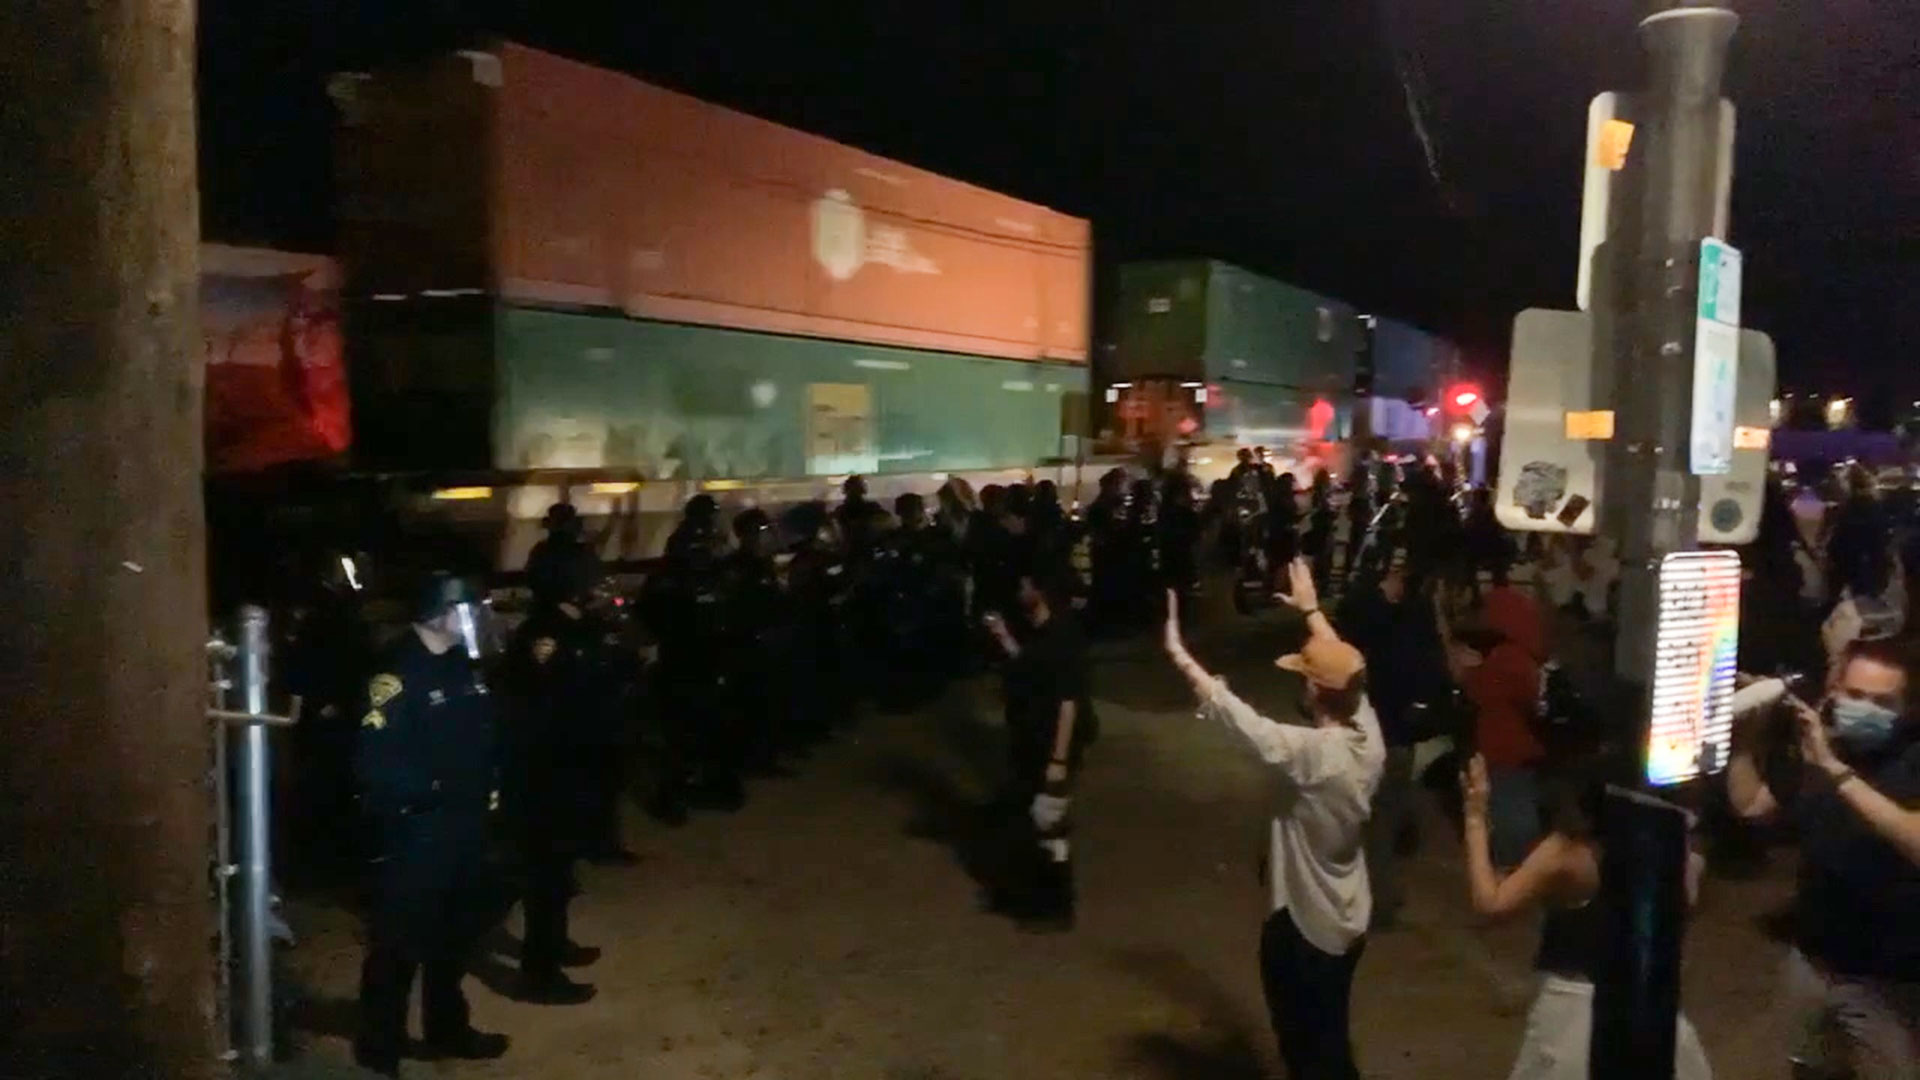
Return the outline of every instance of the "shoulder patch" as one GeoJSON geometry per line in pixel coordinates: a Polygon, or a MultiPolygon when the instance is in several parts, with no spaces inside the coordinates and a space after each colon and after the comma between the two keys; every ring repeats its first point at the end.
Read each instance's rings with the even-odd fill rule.
{"type": "Polygon", "coordinates": [[[383,712],[378,708],[374,708],[365,715],[361,722],[361,727],[378,731],[384,729],[386,722],[383,712]]]}
{"type": "Polygon", "coordinates": [[[376,676],[369,682],[369,702],[376,711],[399,695],[403,689],[403,684],[397,676],[390,674],[381,674],[376,676]]]}

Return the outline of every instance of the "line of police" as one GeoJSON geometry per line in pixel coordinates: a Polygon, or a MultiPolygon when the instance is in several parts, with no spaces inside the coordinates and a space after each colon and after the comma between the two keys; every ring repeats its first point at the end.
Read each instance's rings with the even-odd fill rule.
{"type": "MultiPolygon", "coordinates": [[[[1031,812],[1039,856],[1030,881],[996,898],[1004,909],[1057,926],[1072,923],[1065,817],[1071,781],[1095,729],[1077,625],[1080,611],[1096,632],[1127,633],[1156,619],[1162,587],[1192,592],[1203,522],[1186,473],[1132,481],[1114,469],[1083,517],[1067,511],[1051,483],[972,491],[958,479],[941,488],[934,513],[920,495],[902,495],[888,514],[853,477],[838,507],[803,503],[776,520],[757,508],[734,515],[730,549],[713,498],[693,498],[635,605],[659,652],[648,676],[627,633],[626,600],[606,594],[603,574],[571,506],[556,505],[527,567],[534,603],[497,666],[480,664],[479,600],[460,578],[434,574],[414,606],[411,628],[379,656],[359,707],[352,766],[378,852],[355,1059],[371,1070],[394,1076],[408,1045],[405,1012],[416,973],[422,981],[423,1057],[494,1058],[507,1051],[507,1037],[473,1030],[459,986],[470,951],[518,899],[525,924],[517,998],[546,1005],[585,1002],[595,991],[565,974],[599,955],[569,940],[567,912],[579,859],[632,862],[619,840],[619,802],[642,713],[652,714],[658,774],[647,809],[672,824],[695,808],[736,809],[746,800],[745,777],[777,773],[851,718],[866,695],[885,708],[909,708],[935,696],[948,678],[976,670],[988,657],[1007,662],[1011,805],[1031,812]],[[501,874],[489,857],[504,832],[515,873],[501,874]]],[[[1292,539],[1266,527],[1281,480],[1249,460],[1212,502],[1246,567],[1266,568],[1292,539]]],[[[1348,503],[1354,538],[1390,537],[1446,498],[1415,469],[1408,498],[1381,498],[1380,482],[1362,472],[1348,503]]],[[[1322,473],[1311,508],[1324,522],[1335,490],[1322,473]]],[[[1307,534],[1329,573],[1337,566],[1333,538],[1307,534]]]]}

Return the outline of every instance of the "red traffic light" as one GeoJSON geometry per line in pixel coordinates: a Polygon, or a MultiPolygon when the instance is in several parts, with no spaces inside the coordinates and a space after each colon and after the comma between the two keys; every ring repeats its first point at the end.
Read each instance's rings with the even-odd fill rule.
{"type": "Polygon", "coordinates": [[[1457,409],[1469,409],[1482,399],[1480,393],[1475,387],[1462,385],[1453,388],[1448,395],[1449,402],[1457,409]]]}

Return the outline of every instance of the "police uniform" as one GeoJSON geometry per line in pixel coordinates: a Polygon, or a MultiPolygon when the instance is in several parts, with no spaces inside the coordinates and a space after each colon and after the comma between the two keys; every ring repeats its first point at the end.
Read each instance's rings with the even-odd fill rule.
{"type": "Polygon", "coordinates": [[[468,955],[493,920],[496,888],[486,868],[490,808],[495,790],[494,702],[477,666],[458,642],[439,654],[429,649],[418,627],[410,629],[380,657],[361,712],[355,768],[380,849],[360,995],[362,1024],[355,1057],[368,1068],[394,1076],[405,1044],[408,1002],[416,969],[422,972],[423,1028],[429,1050],[442,1057],[495,1058],[506,1050],[506,1037],[474,1032],[460,985],[468,955]]]}
{"type": "Polygon", "coordinates": [[[795,552],[787,570],[796,626],[793,655],[795,718],[801,737],[816,741],[828,735],[832,724],[850,712],[851,684],[847,671],[844,613],[849,589],[848,564],[824,532],[826,514],[817,504],[797,507],[791,525],[806,538],[795,552]]]}
{"type": "Polygon", "coordinates": [[[521,839],[525,874],[521,997],[545,1003],[577,1003],[592,996],[592,989],[569,981],[561,971],[570,956],[567,907],[573,893],[571,868],[588,846],[596,805],[596,760],[599,754],[596,710],[602,705],[590,656],[594,630],[581,615],[564,612],[558,605],[546,605],[533,613],[516,633],[508,663],[506,688],[510,699],[508,802],[521,839]]]}
{"type": "Polygon", "coordinates": [[[791,710],[792,617],[775,561],[766,549],[771,521],[763,511],[751,509],[736,517],[733,528],[742,546],[725,559],[721,572],[732,647],[728,649],[728,677],[738,718],[737,735],[744,741],[737,754],[762,773],[777,771],[779,755],[792,735],[791,710]]]}
{"type": "Polygon", "coordinates": [[[670,761],[655,812],[675,819],[683,812],[689,766],[699,770],[699,790],[722,809],[738,809],[745,799],[736,752],[739,743],[727,676],[728,616],[724,583],[712,553],[712,533],[697,523],[683,531],[664,571],[648,580],[643,600],[649,625],[660,643],[658,687],[670,761]]]}

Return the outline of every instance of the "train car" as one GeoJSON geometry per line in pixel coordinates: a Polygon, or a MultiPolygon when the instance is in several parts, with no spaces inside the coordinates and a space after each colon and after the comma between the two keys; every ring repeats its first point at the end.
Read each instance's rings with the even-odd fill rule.
{"type": "Polygon", "coordinates": [[[357,475],[388,477],[383,496],[482,534],[508,568],[525,556],[547,504],[565,496],[588,513],[638,521],[613,531],[614,556],[651,554],[685,497],[708,490],[745,504],[815,497],[852,473],[871,475],[876,492],[934,489],[950,475],[1002,481],[1077,456],[1086,429],[1090,232],[1088,222],[610,72],[514,44],[334,79],[347,356],[357,434],[349,457],[357,475]]]}

